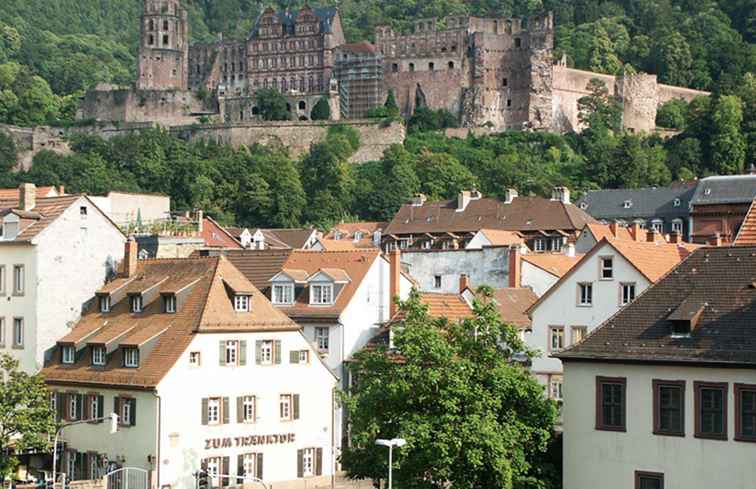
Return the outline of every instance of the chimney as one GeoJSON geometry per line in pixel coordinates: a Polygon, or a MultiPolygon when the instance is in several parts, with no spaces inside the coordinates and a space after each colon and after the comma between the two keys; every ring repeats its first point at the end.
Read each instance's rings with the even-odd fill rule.
{"type": "Polygon", "coordinates": [[[31,211],[36,205],[36,188],[35,184],[31,183],[22,183],[19,187],[19,201],[18,208],[25,211],[31,211]]]}
{"type": "Polygon", "coordinates": [[[198,233],[202,233],[203,231],[203,227],[204,221],[203,223],[204,218],[204,214],[202,210],[197,210],[196,216],[197,214],[198,228],[198,233]]]}
{"type": "Polygon", "coordinates": [[[411,204],[414,206],[423,206],[426,201],[426,196],[421,193],[417,193],[413,198],[411,204]]]}
{"type": "Polygon", "coordinates": [[[400,295],[401,264],[400,259],[400,249],[393,249],[389,254],[389,271],[390,275],[389,280],[389,292],[390,298],[389,317],[393,318],[398,311],[397,305],[395,303],[394,298],[400,295]]]}
{"type": "Polygon", "coordinates": [[[461,274],[459,280],[459,292],[460,294],[464,292],[470,286],[469,277],[465,274],[461,274]]]}
{"type": "Polygon", "coordinates": [[[65,195],[65,187],[64,185],[60,185],[58,188],[58,195],[61,196],[65,195]]]}
{"type": "Polygon", "coordinates": [[[574,243],[568,243],[565,248],[565,253],[564,251],[565,256],[570,257],[575,257],[576,251],[574,243]]]}
{"type": "Polygon", "coordinates": [[[636,242],[640,242],[643,241],[644,235],[643,237],[643,232],[642,228],[640,224],[636,222],[634,222],[630,228],[631,234],[633,238],[636,242]]]}
{"type": "Polygon", "coordinates": [[[613,237],[617,238],[618,236],[618,229],[619,225],[617,221],[614,221],[609,224],[609,229],[613,237]]]}
{"type": "Polygon", "coordinates": [[[458,195],[457,203],[457,207],[456,211],[461,212],[465,210],[471,199],[471,192],[467,190],[462,190],[458,195]]]}
{"type": "Polygon", "coordinates": [[[511,204],[514,199],[514,198],[518,197],[518,193],[516,189],[510,188],[505,191],[505,199],[504,203],[507,204],[511,204]]]}
{"type": "Polygon", "coordinates": [[[131,277],[135,275],[137,266],[138,250],[137,242],[132,235],[125,243],[125,250],[123,262],[123,272],[127,277],[131,277]]]}
{"type": "Polygon", "coordinates": [[[561,186],[555,187],[552,191],[552,196],[551,200],[557,201],[566,204],[570,204],[570,190],[566,187],[561,186]]]}
{"type": "Polygon", "coordinates": [[[646,241],[652,243],[656,242],[657,238],[657,234],[655,230],[653,229],[649,229],[646,233],[646,241]]]}
{"type": "Polygon", "coordinates": [[[521,287],[521,252],[520,245],[516,244],[510,246],[509,250],[508,265],[508,280],[509,278],[508,286],[511,288],[517,288],[521,287]]]}
{"type": "Polygon", "coordinates": [[[722,238],[720,233],[716,232],[711,238],[709,244],[712,246],[721,247],[722,245],[722,238]]]}
{"type": "Polygon", "coordinates": [[[682,242],[681,232],[677,231],[673,231],[670,236],[669,242],[674,244],[678,244],[682,242]]]}

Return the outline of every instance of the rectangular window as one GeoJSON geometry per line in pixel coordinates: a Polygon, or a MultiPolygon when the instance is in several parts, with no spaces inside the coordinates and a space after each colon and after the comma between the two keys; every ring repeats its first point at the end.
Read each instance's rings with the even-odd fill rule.
{"type": "Polygon", "coordinates": [[[311,293],[310,300],[311,304],[332,304],[333,300],[333,284],[313,284],[310,288],[311,293]]]}
{"type": "Polygon", "coordinates": [[[209,398],[207,405],[207,424],[212,425],[216,425],[221,423],[221,408],[222,402],[221,398],[209,398]]]}
{"type": "Polygon", "coordinates": [[[167,294],[163,296],[164,302],[164,311],[167,313],[176,313],[176,296],[172,294],[167,294]]]}
{"type": "Polygon", "coordinates": [[[237,365],[238,359],[238,342],[235,340],[230,340],[225,342],[225,365],[237,365]]]}
{"type": "Polygon", "coordinates": [[[727,383],[694,382],[695,398],[695,437],[702,438],[727,440],[727,383]]]}
{"type": "Polygon", "coordinates": [[[256,416],[256,398],[253,396],[244,396],[242,399],[242,421],[246,423],[254,423],[256,416]]]}
{"type": "Polygon", "coordinates": [[[684,436],[684,425],[685,381],[672,381],[658,380],[654,379],[652,383],[653,393],[653,430],[654,434],[661,435],[684,436]]]}
{"type": "MultiPolygon", "coordinates": [[[[6,293],[6,282],[5,267],[4,265],[0,265],[0,295],[5,295],[6,293]]],[[[0,226],[0,229],[2,229],[2,226],[0,226]]]]}
{"type": "Polygon", "coordinates": [[[138,348],[123,348],[124,362],[124,366],[130,368],[137,368],[139,365],[139,352],[138,348]]]}
{"type": "Polygon", "coordinates": [[[80,206],[80,218],[83,220],[87,220],[88,210],[86,206],[80,206]]]}
{"type": "Polygon", "coordinates": [[[91,346],[91,361],[92,365],[97,366],[104,366],[106,362],[106,350],[104,346],[91,346]]]}
{"type": "Polygon", "coordinates": [[[292,395],[288,394],[281,394],[280,397],[279,408],[280,406],[280,419],[285,421],[292,420],[292,395]]]}
{"type": "Polygon", "coordinates": [[[89,413],[88,419],[95,419],[99,417],[100,407],[100,396],[95,394],[88,396],[89,407],[88,415],[89,413]]]}
{"type": "Polygon", "coordinates": [[[247,479],[252,478],[262,479],[262,453],[246,453],[241,456],[241,467],[239,471],[243,477],[247,479]]]}
{"type": "Polygon", "coordinates": [[[593,302],[592,289],[592,283],[578,283],[578,305],[583,306],[591,306],[593,302]]]}
{"type": "Polygon", "coordinates": [[[621,292],[620,305],[626,305],[630,303],[635,299],[636,295],[636,283],[622,283],[620,287],[621,287],[621,292]]]}
{"type": "Polygon", "coordinates": [[[264,365],[269,365],[273,364],[274,348],[274,340],[264,340],[260,342],[260,363],[264,365]]]}
{"type": "Polygon", "coordinates": [[[109,295],[104,295],[99,297],[99,308],[101,313],[106,313],[110,312],[111,308],[111,299],[109,295]]]}
{"type": "Polygon", "coordinates": [[[215,488],[220,487],[224,485],[224,483],[220,477],[221,473],[222,459],[221,457],[214,457],[205,459],[203,464],[206,471],[210,479],[210,487],[215,488]]]}
{"type": "Polygon", "coordinates": [[[290,284],[274,284],[273,287],[273,304],[293,304],[294,292],[294,286],[290,284]]]}
{"type": "Polygon", "coordinates": [[[563,397],[562,398],[563,378],[561,375],[551,375],[549,382],[549,395],[552,400],[562,401],[563,397]]]}
{"type": "Polygon", "coordinates": [[[68,401],[68,420],[78,420],[79,406],[79,395],[74,393],[70,393],[67,395],[68,401]]]}
{"type": "Polygon", "coordinates": [[[140,295],[132,295],[130,298],[130,309],[132,313],[138,313],[142,312],[142,296],[140,295]]]}
{"type": "Polygon", "coordinates": [[[298,352],[298,363],[309,363],[309,350],[302,350],[298,352]]]}
{"type": "Polygon", "coordinates": [[[635,471],[635,489],[664,489],[664,474],[659,473],[640,471],[635,471]]]}
{"type": "Polygon", "coordinates": [[[236,312],[249,312],[250,308],[250,295],[234,295],[234,308],[236,312]]]}
{"type": "Polygon", "coordinates": [[[599,262],[600,260],[600,279],[605,280],[611,280],[613,277],[613,257],[600,257],[599,262]]]}
{"type": "Polygon", "coordinates": [[[189,353],[189,362],[190,366],[200,366],[201,362],[201,359],[200,352],[196,351],[194,351],[189,353]]]}
{"type": "Polygon", "coordinates": [[[439,289],[442,287],[442,276],[440,275],[435,275],[434,278],[434,288],[439,289]]]}
{"type": "Polygon", "coordinates": [[[14,265],[13,270],[13,295],[23,295],[25,287],[25,269],[24,265],[14,265]]]}
{"type": "Polygon", "coordinates": [[[540,238],[534,241],[534,247],[536,252],[541,252],[545,251],[545,243],[544,239],[540,238]]]}
{"type": "Polygon", "coordinates": [[[672,231],[675,232],[682,234],[683,230],[683,222],[680,220],[674,220],[672,223],[672,231]]]}
{"type": "Polygon", "coordinates": [[[310,476],[314,475],[315,455],[315,448],[307,448],[303,450],[302,465],[302,473],[304,477],[310,476]]]}
{"type": "Polygon", "coordinates": [[[66,345],[61,348],[61,360],[63,364],[71,364],[75,363],[75,346],[66,345]]]}
{"type": "Polygon", "coordinates": [[[587,326],[571,326],[571,341],[573,345],[578,343],[582,341],[586,337],[587,333],[587,326]]]}
{"type": "Polygon", "coordinates": [[[549,329],[549,351],[558,351],[564,348],[564,326],[550,326],[549,329]]]}
{"type": "Polygon", "coordinates": [[[320,352],[328,352],[329,348],[329,327],[315,327],[315,340],[317,347],[320,352]]]}
{"type": "Polygon", "coordinates": [[[5,319],[4,317],[0,317],[0,347],[4,347],[6,343],[5,323],[5,319]]]}
{"type": "Polygon", "coordinates": [[[23,348],[24,344],[24,322],[23,318],[13,318],[13,348],[23,348]]]}
{"type": "Polygon", "coordinates": [[[596,377],[596,430],[619,431],[626,431],[626,378],[596,377]]]}
{"type": "Polygon", "coordinates": [[[735,402],[735,440],[740,441],[745,441],[756,442],[756,385],[752,384],[734,384],[735,402]]]}

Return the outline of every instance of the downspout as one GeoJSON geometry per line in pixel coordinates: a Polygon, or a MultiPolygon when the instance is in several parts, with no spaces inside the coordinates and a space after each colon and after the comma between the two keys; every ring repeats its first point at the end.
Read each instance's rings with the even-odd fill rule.
{"type": "Polygon", "coordinates": [[[156,466],[156,486],[159,487],[161,482],[160,477],[161,455],[161,441],[162,419],[162,400],[160,396],[156,393],[158,417],[157,422],[157,443],[156,466]]]}
{"type": "Polygon", "coordinates": [[[335,387],[332,391],[331,431],[331,449],[332,453],[331,470],[331,489],[335,489],[335,482],[336,474],[335,476],[336,458],[335,435],[335,427],[336,405],[336,391],[335,387]]]}

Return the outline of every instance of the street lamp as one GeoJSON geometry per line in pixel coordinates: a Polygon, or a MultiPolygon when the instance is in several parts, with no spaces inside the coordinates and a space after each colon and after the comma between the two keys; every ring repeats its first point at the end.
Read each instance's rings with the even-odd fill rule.
{"type": "Polygon", "coordinates": [[[407,443],[405,439],[399,438],[394,438],[392,439],[376,439],[376,445],[387,446],[389,449],[389,458],[388,481],[388,489],[392,489],[392,455],[393,447],[396,446],[397,448],[403,446],[407,443]]]}
{"type": "Polygon", "coordinates": [[[103,421],[109,419],[110,419],[110,434],[115,434],[118,430],[118,415],[114,413],[109,414],[111,415],[95,418],[85,419],[63,424],[58,429],[54,438],[54,447],[52,471],[53,488],[56,481],[57,448],[59,435],[63,429],[73,425],[103,421]]]}

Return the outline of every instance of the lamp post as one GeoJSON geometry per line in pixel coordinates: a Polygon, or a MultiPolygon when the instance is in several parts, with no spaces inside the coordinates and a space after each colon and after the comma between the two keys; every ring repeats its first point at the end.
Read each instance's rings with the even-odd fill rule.
{"type": "Polygon", "coordinates": [[[396,446],[397,448],[405,445],[407,440],[400,438],[394,438],[392,439],[376,439],[376,445],[387,446],[389,449],[389,457],[388,480],[388,489],[392,489],[392,465],[393,459],[392,455],[393,447],[396,446]]]}
{"type": "Polygon", "coordinates": [[[54,450],[53,455],[52,476],[53,488],[56,481],[57,448],[58,440],[60,434],[63,429],[73,425],[96,422],[103,421],[109,418],[111,422],[110,429],[110,434],[115,434],[118,430],[118,415],[114,413],[109,414],[111,415],[96,418],[92,418],[84,420],[80,420],[63,424],[57,429],[54,439],[54,450]]]}

